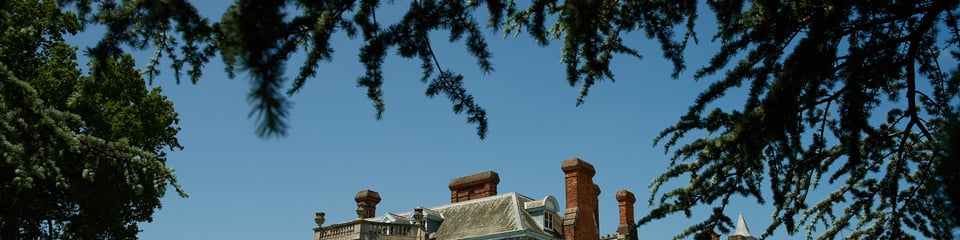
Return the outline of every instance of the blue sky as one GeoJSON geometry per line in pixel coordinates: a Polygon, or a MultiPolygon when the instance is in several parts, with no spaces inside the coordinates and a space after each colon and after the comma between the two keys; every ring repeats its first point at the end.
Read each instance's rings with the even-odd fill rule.
{"type": "MultiPolygon", "coordinates": [[[[616,191],[624,188],[637,194],[636,218],[648,213],[649,182],[666,169],[671,157],[652,141],[661,130],[673,124],[711,80],[694,81],[691,74],[708,60],[717,45],[710,43],[712,16],[702,12],[700,42],[686,52],[688,69],[677,79],[670,78],[671,65],[661,57],[658,44],[635,33],[629,37],[628,44],[640,50],[643,60],[618,55],[612,66],[617,82],[604,81],[593,87],[583,106],[575,107],[579,87],[567,85],[557,43],[542,48],[526,37],[504,39],[502,33],[487,31],[495,72],[483,76],[460,43],[446,43],[446,33],[434,35],[434,47],[444,68],[464,74],[468,90],[487,111],[490,123],[488,138],[480,141],[472,124],[466,124],[464,115],[454,115],[447,97],[425,98],[418,61],[389,56],[385,66],[385,96],[387,108],[382,121],[377,121],[372,103],[355,81],[364,72],[357,60],[358,40],[350,40],[341,35],[334,39],[334,62],[320,64],[318,76],[308,81],[304,89],[293,97],[287,137],[263,139],[254,135],[255,121],[247,116],[251,108],[246,100],[250,85],[246,76],[228,80],[218,57],[206,67],[203,78],[196,84],[176,84],[168,68],[155,82],[173,102],[180,115],[182,130],[178,136],[185,150],[170,152],[168,165],[174,168],[189,198],[168,194],[152,223],[143,223],[140,239],[312,239],[314,212],[325,211],[328,224],[353,220],[356,216],[353,195],[364,188],[378,191],[382,197],[377,213],[409,211],[417,206],[430,207],[449,203],[448,182],[453,178],[490,170],[500,173],[499,192],[517,192],[536,199],[549,195],[564,199],[564,181],[560,163],[576,156],[593,164],[598,172],[594,180],[601,188],[600,203],[601,233],[614,233],[618,223],[616,191]]],[[[773,207],[757,205],[754,199],[734,198],[726,213],[733,219],[742,212],[755,235],[761,234],[769,222],[773,207]]],[[[691,220],[679,214],[637,229],[647,239],[668,239],[706,215],[707,208],[698,208],[691,220]]],[[[229,1],[205,1],[196,3],[207,17],[217,21],[229,1]]],[[[288,66],[288,79],[294,76],[303,56],[295,56],[288,66]]],[[[718,105],[724,107],[739,107],[738,97],[732,96],[718,105]]],[[[137,53],[141,66],[149,56],[145,53],[137,53]]],[[[779,230],[774,239],[792,239],[779,230]]],[[[682,180],[666,185],[663,189],[686,184],[682,180]]]]}

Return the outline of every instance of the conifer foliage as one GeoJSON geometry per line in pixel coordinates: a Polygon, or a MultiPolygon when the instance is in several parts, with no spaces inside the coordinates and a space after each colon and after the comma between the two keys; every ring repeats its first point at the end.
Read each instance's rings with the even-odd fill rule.
{"type": "MultiPolygon", "coordinates": [[[[166,57],[179,78],[183,71],[196,82],[206,62],[219,53],[232,77],[239,71],[250,78],[251,115],[259,118],[257,132],[262,136],[284,135],[290,96],[319,76],[317,66],[333,58],[332,36],[339,33],[363,42],[358,62],[367,70],[355,80],[372,101],[378,119],[385,110],[382,67],[388,53],[420,61],[427,95],[448,97],[455,113],[464,113],[482,139],[487,133],[486,112],[463,86],[465,78],[433,51],[430,35],[442,31],[449,34],[451,42],[461,42],[483,72],[492,72],[494,62],[483,31],[494,30],[531,39],[540,44],[562,43],[560,57],[567,70],[566,82],[581,89],[576,104],[582,104],[592,85],[614,78],[610,66],[615,56],[641,56],[632,46],[653,43],[661,47],[659,54],[674,64],[673,78],[685,71],[684,50],[704,35],[721,44],[707,65],[698,67],[693,77],[711,83],[674,126],[669,126],[654,140],[674,156],[666,171],[653,181],[652,211],[638,221],[639,226],[680,212],[688,216],[696,206],[713,207],[710,216],[675,236],[682,238],[716,230],[728,232],[733,222],[723,214],[730,201],[749,199],[776,207],[764,237],[781,228],[789,234],[828,239],[837,237],[895,239],[919,236],[940,239],[952,238],[946,218],[950,201],[941,194],[950,173],[937,169],[952,159],[943,146],[952,141],[945,132],[946,123],[956,119],[959,87],[958,66],[941,65],[942,56],[959,60],[958,0],[883,1],[769,0],[595,0],[591,1],[425,0],[399,1],[357,0],[235,0],[218,22],[207,21],[187,0],[98,0],[33,1],[4,2],[4,46],[3,77],[3,147],[23,156],[2,155],[8,162],[36,159],[45,168],[17,170],[16,181],[1,179],[20,189],[37,185],[48,170],[40,161],[97,150],[118,151],[114,160],[137,156],[137,160],[112,163],[163,162],[159,146],[178,148],[170,129],[145,136],[96,135],[102,129],[77,111],[100,105],[81,105],[85,93],[43,95],[42,89],[73,89],[76,85],[64,86],[34,79],[62,79],[49,74],[77,75],[72,68],[30,72],[37,67],[9,59],[71,62],[60,37],[89,25],[106,26],[104,38],[87,52],[95,59],[93,76],[123,76],[129,61],[122,49],[157,49],[146,70],[149,80],[158,75],[161,59],[166,57]],[[307,55],[298,72],[289,84],[282,76],[291,55],[302,50],[307,55]],[[715,18],[716,32],[693,32],[699,13],[710,11],[715,18]],[[742,107],[717,107],[717,101],[741,88],[746,91],[742,107]],[[378,22],[378,10],[401,7],[406,15],[394,22],[378,22]],[[29,16],[29,21],[54,21],[30,31],[13,23],[29,16]],[[5,6],[44,3],[43,12],[5,6]],[[688,185],[660,192],[671,181],[687,181],[688,185]],[[630,34],[642,35],[646,40],[625,41],[630,34]],[[16,140],[38,146],[18,146],[16,140]]],[[[156,126],[171,126],[160,100],[154,99],[156,126]]],[[[168,171],[156,171],[154,181],[174,181],[168,171]]],[[[58,196],[38,196],[37,199],[64,199],[58,196]]]]}
{"type": "Polygon", "coordinates": [[[54,1],[25,1],[0,1],[0,65],[0,239],[135,239],[139,230],[137,223],[151,220],[152,213],[160,206],[160,199],[170,185],[183,196],[172,170],[165,165],[165,151],[181,148],[176,138],[177,113],[157,88],[148,90],[130,55],[100,59],[92,65],[89,75],[82,74],[76,63],[76,48],[66,43],[63,37],[82,29],[75,14],[61,11],[54,1]]]}
{"type": "Polygon", "coordinates": [[[775,206],[772,221],[762,236],[770,236],[777,227],[784,227],[789,234],[801,233],[821,239],[843,238],[858,239],[899,239],[917,235],[937,239],[951,239],[945,203],[936,192],[938,139],[947,122],[957,117],[959,78],[944,73],[958,67],[940,65],[941,54],[958,59],[958,1],[735,1],[708,1],[706,5],[716,14],[719,28],[713,39],[723,44],[708,65],[696,71],[695,78],[715,78],[710,87],[698,97],[686,115],[656,138],[667,147],[677,147],[669,170],[652,182],[655,189],[672,179],[689,179],[689,185],[668,191],[663,194],[650,214],[640,220],[641,224],[700,205],[716,207],[710,217],[679,235],[684,236],[718,227],[725,230],[731,221],[722,214],[731,197],[745,196],[775,206]],[[709,108],[731,89],[743,86],[748,92],[742,109],[709,108]]]}

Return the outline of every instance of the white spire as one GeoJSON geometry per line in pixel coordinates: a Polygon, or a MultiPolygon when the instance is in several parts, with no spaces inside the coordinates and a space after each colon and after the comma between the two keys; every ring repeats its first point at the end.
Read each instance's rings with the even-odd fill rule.
{"type": "Polygon", "coordinates": [[[740,213],[738,217],[738,219],[735,232],[734,233],[735,236],[741,236],[745,237],[749,239],[752,239],[753,237],[748,228],[743,217],[742,213],[740,213]]]}

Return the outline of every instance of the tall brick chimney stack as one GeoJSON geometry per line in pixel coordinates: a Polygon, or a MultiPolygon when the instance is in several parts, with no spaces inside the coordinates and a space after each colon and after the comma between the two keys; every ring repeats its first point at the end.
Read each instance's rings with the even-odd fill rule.
{"type": "Polygon", "coordinates": [[[599,240],[598,211],[598,197],[600,193],[600,187],[593,183],[592,177],[595,175],[595,170],[592,165],[578,158],[574,158],[563,161],[561,168],[565,174],[566,203],[566,207],[563,219],[563,228],[565,240],[599,240]]]}
{"type": "Polygon", "coordinates": [[[619,204],[620,225],[619,225],[617,230],[618,234],[618,239],[623,240],[636,240],[638,239],[634,218],[634,204],[636,201],[634,194],[626,190],[621,189],[616,194],[616,198],[619,204]]]}
{"type": "Polygon", "coordinates": [[[371,218],[376,216],[376,206],[381,200],[380,196],[377,191],[368,190],[361,191],[356,194],[355,199],[358,205],[358,218],[371,218]]]}
{"type": "Polygon", "coordinates": [[[496,172],[490,171],[484,172],[451,180],[449,184],[449,188],[451,191],[451,203],[454,203],[463,201],[497,195],[497,185],[499,182],[499,176],[496,172]]]}

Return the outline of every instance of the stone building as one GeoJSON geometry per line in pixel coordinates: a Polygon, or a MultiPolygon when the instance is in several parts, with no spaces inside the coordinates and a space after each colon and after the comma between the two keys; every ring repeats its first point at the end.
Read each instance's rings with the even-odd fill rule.
{"type": "MultiPolygon", "coordinates": [[[[394,213],[388,212],[378,215],[375,207],[382,200],[377,192],[370,190],[360,191],[355,195],[357,220],[325,226],[324,212],[316,213],[314,233],[314,240],[352,240],[359,239],[404,240],[501,239],[520,239],[541,240],[554,239],[577,240],[638,240],[634,216],[635,195],[628,191],[620,189],[616,194],[619,210],[619,222],[617,233],[601,235],[599,231],[598,199],[601,189],[592,181],[596,171],[590,163],[577,158],[562,161],[561,168],[565,175],[565,192],[563,209],[555,197],[549,196],[534,198],[513,192],[498,194],[497,187],[500,180],[497,172],[489,171],[450,180],[451,200],[449,204],[427,208],[418,206],[409,211],[394,213]]],[[[741,215],[734,235],[730,236],[730,240],[748,240],[755,239],[748,231],[741,215]]],[[[719,240],[719,235],[713,233],[713,239],[719,240]]]]}
{"type": "Polygon", "coordinates": [[[369,239],[394,240],[421,239],[425,240],[470,239],[562,239],[595,240],[606,239],[637,240],[633,213],[634,195],[626,190],[620,190],[616,194],[620,210],[620,223],[617,234],[599,235],[598,198],[601,188],[592,181],[596,171],[591,164],[577,158],[562,161],[561,168],[565,175],[565,196],[563,209],[555,197],[549,196],[534,198],[513,192],[498,194],[499,174],[489,171],[450,180],[451,204],[426,208],[418,207],[406,212],[377,214],[376,205],[382,200],[377,192],[370,190],[361,191],[355,196],[358,220],[324,226],[324,212],[316,213],[317,226],[314,230],[314,240],[340,240],[369,239]]]}

